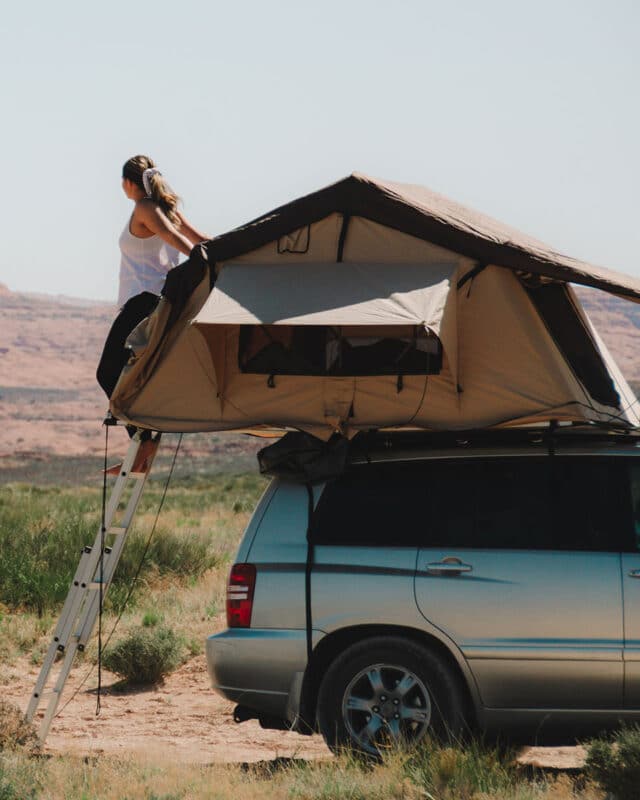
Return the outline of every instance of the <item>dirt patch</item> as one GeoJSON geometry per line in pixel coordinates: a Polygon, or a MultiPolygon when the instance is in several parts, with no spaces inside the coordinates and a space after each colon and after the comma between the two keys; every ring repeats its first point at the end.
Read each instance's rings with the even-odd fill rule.
{"type": "MultiPolygon", "coordinates": [[[[233,704],[216,695],[211,688],[204,658],[199,656],[184,665],[160,686],[123,692],[118,690],[116,676],[104,671],[100,715],[96,716],[96,671],[70,702],[89,668],[81,663],[72,672],[60,705],[61,711],[52,726],[45,749],[49,754],[100,755],[130,755],[155,761],[175,761],[183,763],[246,763],[285,758],[324,759],[332,757],[321,736],[303,736],[288,732],[264,730],[253,720],[238,725],[232,720],[233,704]]],[[[524,747],[519,754],[519,761],[539,768],[574,769],[583,765],[585,753],[581,747],[524,747]]],[[[2,697],[26,709],[40,669],[25,662],[12,668],[5,668],[2,677],[2,697]]]]}
{"type": "MultiPolygon", "coordinates": [[[[307,737],[287,732],[262,730],[255,720],[236,725],[232,718],[233,704],[216,695],[211,688],[204,657],[192,660],[166,679],[165,683],[157,687],[122,692],[114,687],[117,677],[104,671],[100,714],[96,717],[96,671],[74,698],[68,703],[89,669],[85,664],[77,666],[70,677],[60,704],[61,712],[52,725],[45,749],[47,753],[95,756],[100,754],[123,755],[135,754],[147,758],[194,763],[229,762],[253,762],[281,757],[328,758],[330,753],[320,736],[307,737]]],[[[2,695],[25,710],[40,669],[19,667],[5,671],[2,695]]]]}

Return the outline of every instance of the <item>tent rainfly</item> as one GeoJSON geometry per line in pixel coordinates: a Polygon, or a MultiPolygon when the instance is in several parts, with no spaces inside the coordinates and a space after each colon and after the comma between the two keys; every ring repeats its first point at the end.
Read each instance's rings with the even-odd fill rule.
{"type": "Polygon", "coordinates": [[[568,258],[518,232],[420,187],[396,184],[355,173],[337,183],[288,204],[195,249],[189,260],[170,272],[158,308],[134,330],[127,343],[134,352],[113,393],[110,410],[118,419],[158,431],[263,430],[267,428],[297,428],[327,439],[334,431],[350,436],[362,429],[406,429],[457,430],[559,421],[594,422],[623,427],[637,426],[635,398],[587,317],[570,284],[583,284],[640,302],[640,281],[568,258]]]}

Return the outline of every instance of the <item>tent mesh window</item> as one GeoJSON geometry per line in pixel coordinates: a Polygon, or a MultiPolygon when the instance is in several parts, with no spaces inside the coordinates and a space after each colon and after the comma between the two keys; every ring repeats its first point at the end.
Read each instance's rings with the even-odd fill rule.
{"type": "Polygon", "coordinates": [[[346,376],[408,375],[438,374],[442,367],[442,347],[439,338],[428,330],[415,326],[388,326],[382,329],[363,326],[300,326],[278,325],[242,325],[240,331],[239,354],[239,368],[244,373],[273,375],[346,376]]]}

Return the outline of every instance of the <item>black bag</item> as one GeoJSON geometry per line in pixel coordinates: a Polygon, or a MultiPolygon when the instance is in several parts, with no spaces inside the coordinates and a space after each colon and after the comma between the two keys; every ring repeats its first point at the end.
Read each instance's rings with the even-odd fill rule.
{"type": "Polygon", "coordinates": [[[120,376],[122,370],[131,355],[131,351],[125,347],[126,339],[136,326],[153,312],[160,300],[159,296],[149,292],[143,292],[130,298],[123,306],[120,312],[114,321],[107,337],[97,369],[96,376],[98,382],[106,394],[110,398],[120,376]]]}
{"type": "Polygon", "coordinates": [[[260,450],[257,455],[260,472],[265,475],[284,478],[297,483],[311,484],[326,481],[337,477],[343,473],[346,467],[349,449],[349,441],[340,435],[334,435],[329,441],[325,442],[307,433],[301,432],[289,432],[275,443],[260,450]]]}

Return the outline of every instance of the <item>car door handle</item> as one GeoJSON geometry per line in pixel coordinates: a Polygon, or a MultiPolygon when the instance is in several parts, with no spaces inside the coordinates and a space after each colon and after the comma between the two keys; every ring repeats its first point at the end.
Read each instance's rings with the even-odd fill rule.
{"type": "Polygon", "coordinates": [[[473,569],[472,565],[463,563],[459,558],[453,557],[447,557],[438,562],[431,562],[426,564],[426,569],[429,574],[438,575],[450,575],[454,576],[463,573],[469,573],[473,569]]]}
{"type": "Polygon", "coordinates": [[[629,577],[634,578],[640,578],[640,569],[633,569],[628,572],[629,577]]]}

